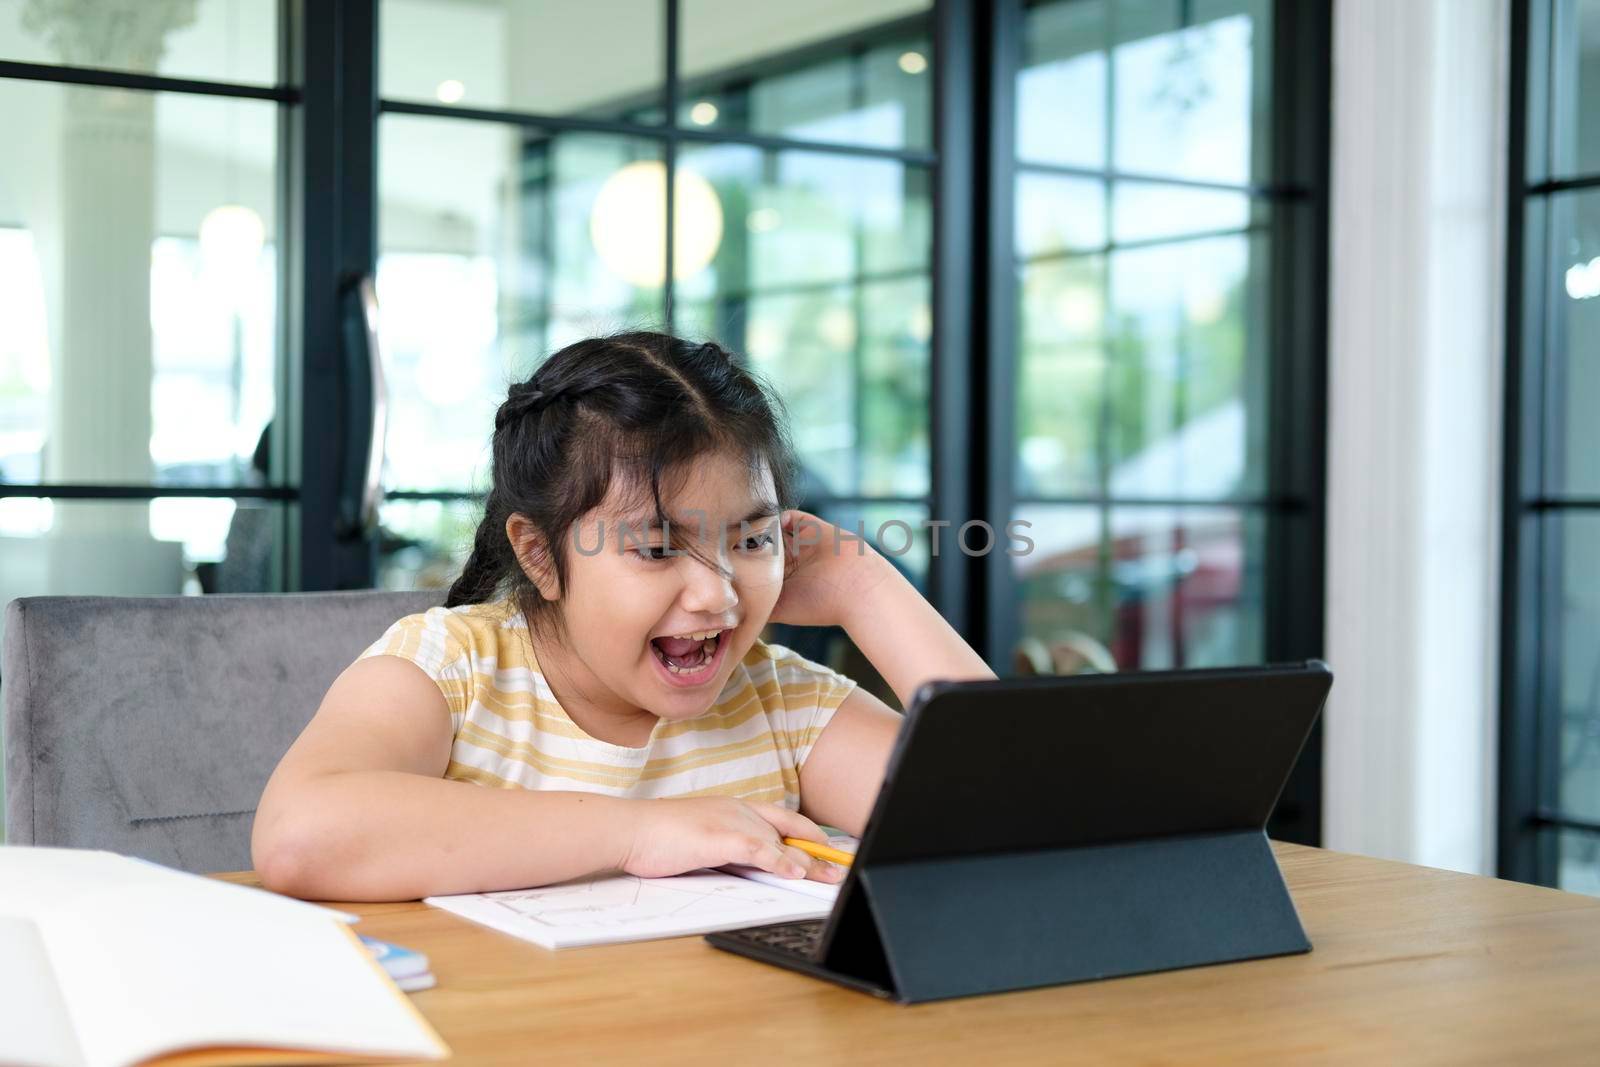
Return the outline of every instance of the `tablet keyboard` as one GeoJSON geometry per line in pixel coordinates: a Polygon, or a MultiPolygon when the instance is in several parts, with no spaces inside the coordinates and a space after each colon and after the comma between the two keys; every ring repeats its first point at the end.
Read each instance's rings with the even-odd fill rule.
{"type": "Polygon", "coordinates": [[[816,960],[826,922],[826,919],[814,919],[724,932],[721,936],[809,960],[816,960]]]}

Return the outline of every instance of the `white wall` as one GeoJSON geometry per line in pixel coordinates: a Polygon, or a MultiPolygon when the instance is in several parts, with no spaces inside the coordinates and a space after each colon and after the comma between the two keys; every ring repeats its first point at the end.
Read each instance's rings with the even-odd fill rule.
{"type": "Polygon", "coordinates": [[[1332,848],[1481,873],[1493,872],[1499,503],[1509,5],[1507,0],[1342,0],[1335,5],[1331,240],[1327,656],[1337,677],[1326,715],[1325,843],[1332,848]]]}

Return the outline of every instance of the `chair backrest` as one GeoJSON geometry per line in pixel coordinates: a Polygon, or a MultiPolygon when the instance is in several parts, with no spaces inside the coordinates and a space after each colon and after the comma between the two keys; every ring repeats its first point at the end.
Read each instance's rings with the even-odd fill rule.
{"type": "Polygon", "coordinates": [[[106,849],[197,872],[248,869],[253,812],[274,766],[311,717],[334,679],[395,620],[443,602],[443,592],[370,592],[186,597],[38,597],[17,599],[7,606],[2,662],[7,842],[106,849]]]}

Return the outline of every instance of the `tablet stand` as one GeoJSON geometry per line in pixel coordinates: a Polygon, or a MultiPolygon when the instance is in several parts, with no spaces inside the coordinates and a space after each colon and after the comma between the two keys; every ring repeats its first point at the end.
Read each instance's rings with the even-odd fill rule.
{"type": "Polygon", "coordinates": [[[1173,836],[1066,848],[865,865],[848,888],[823,960],[824,968],[889,992],[897,1000],[911,1002],[1011,990],[1309,951],[1310,947],[1263,830],[1173,836]]]}

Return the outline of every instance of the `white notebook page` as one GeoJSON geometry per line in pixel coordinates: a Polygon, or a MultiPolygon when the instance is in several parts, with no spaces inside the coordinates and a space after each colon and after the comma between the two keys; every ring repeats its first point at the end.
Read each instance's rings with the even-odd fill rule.
{"type": "Polygon", "coordinates": [[[681,936],[755,925],[827,916],[833,903],[723,872],[698,871],[673,877],[646,879],[630,875],[597,875],[545,887],[500,892],[426,898],[426,903],[550,949],[681,936]]]}
{"type": "MultiPolygon", "coordinates": [[[[747,867],[729,867],[716,871],[703,870],[672,877],[647,879],[625,874],[598,874],[551,886],[487,893],[429,897],[425,902],[478,923],[552,949],[692,935],[749,926],[827,917],[837,899],[838,885],[780,877],[747,867]]],[[[853,837],[836,835],[829,838],[832,846],[854,854],[859,842],[853,837]]]]}
{"type": "Polygon", "coordinates": [[[38,923],[88,1067],[118,1067],[177,1049],[211,1045],[277,1047],[348,1052],[354,1055],[440,1058],[448,1053],[427,1023],[340,921],[308,913],[240,911],[217,897],[195,895],[176,909],[160,888],[142,887],[95,902],[98,907],[41,915],[38,923]]]}

